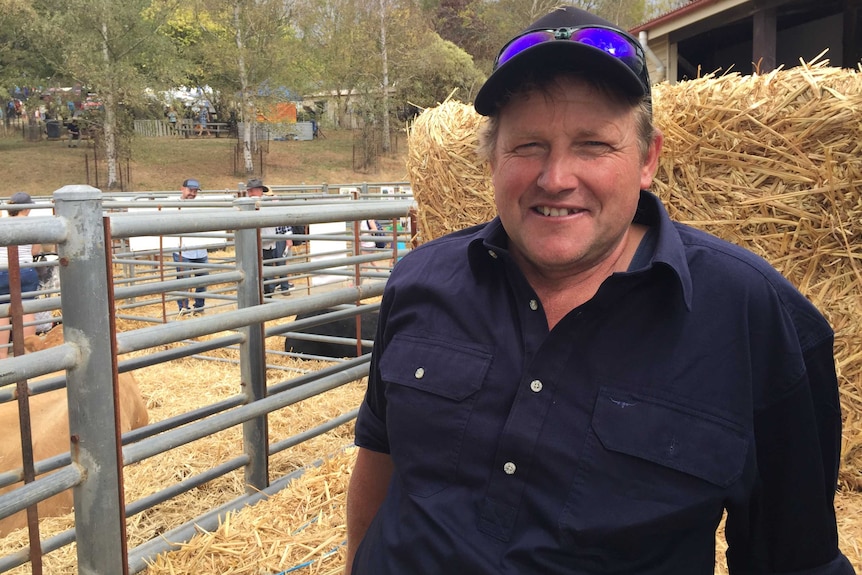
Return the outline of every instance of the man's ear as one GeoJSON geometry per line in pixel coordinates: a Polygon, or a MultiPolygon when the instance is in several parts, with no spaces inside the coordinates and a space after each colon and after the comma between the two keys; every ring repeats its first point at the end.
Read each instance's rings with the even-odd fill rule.
{"type": "Polygon", "coordinates": [[[650,188],[652,181],[657,170],[660,156],[663,144],[663,135],[660,130],[655,129],[653,138],[648,148],[641,170],[641,189],[645,190],[650,188]]]}

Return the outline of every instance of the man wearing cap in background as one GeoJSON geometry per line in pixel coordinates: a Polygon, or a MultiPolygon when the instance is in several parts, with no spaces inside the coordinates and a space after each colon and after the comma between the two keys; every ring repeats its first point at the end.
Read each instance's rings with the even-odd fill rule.
{"type": "MultiPolygon", "coordinates": [[[[208,275],[208,270],[197,265],[208,263],[208,253],[206,248],[197,247],[183,248],[183,242],[184,238],[180,237],[180,249],[172,254],[174,262],[192,264],[185,266],[177,266],[177,278],[200,277],[208,275]]],[[[178,309],[178,318],[188,314],[197,315],[203,314],[205,305],[205,298],[201,296],[205,291],[205,286],[199,286],[194,289],[197,296],[194,300],[193,307],[189,309],[189,302],[188,298],[177,299],[178,309]]],[[[196,179],[186,179],[181,186],[181,201],[195,200],[200,189],[200,182],[196,179]]]]}
{"type": "MultiPolygon", "coordinates": [[[[38,243],[31,245],[18,245],[18,258],[21,288],[22,295],[28,292],[32,295],[24,295],[24,299],[33,299],[39,287],[39,280],[37,270],[26,265],[33,262],[33,257],[41,252],[41,247],[38,243]]],[[[30,208],[22,208],[17,206],[27,206],[35,204],[28,193],[21,191],[13,194],[7,202],[7,209],[9,217],[27,217],[30,213],[30,208]]],[[[8,269],[8,251],[6,247],[0,247],[0,296],[10,296],[10,285],[8,269]]],[[[9,350],[8,346],[11,334],[8,328],[10,321],[9,317],[1,317],[0,322],[0,360],[8,357],[9,350]]],[[[24,325],[23,330],[24,337],[35,334],[37,325],[24,325]]],[[[31,323],[36,319],[33,313],[23,315],[23,324],[31,323]]],[[[8,302],[8,297],[4,299],[8,302]]]]}
{"type": "Polygon", "coordinates": [[[641,45],[623,30],[586,12],[567,6],[542,17],[502,49],[490,77],[476,96],[475,109],[489,118],[480,136],[481,153],[490,161],[498,217],[486,224],[457,232],[414,249],[394,269],[384,294],[366,394],[356,424],[357,458],[347,498],[348,566],[351,575],[424,574],[649,574],[704,575],[714,573],[715,533],[725,510],[729,573],[847,575],[854,570],[838,549],[833,499],[837,478],[841,424],[830,327],[818,311],[766,262],[747,251],[670,220],[659,199],[648,192],[662,148],[662,135],[651,126],[650,86],[641,45]]]}
{"type": "MultiPolygon", "coordinates": [[[[277,235],[278,229],[275,227],[265,227],[260,228],[262,256],[264,261],[264,265],[272,266],[283,265],[283,262],[278,261],[283,255],[283,251],[279,253],[277,242],[273,236],[277,235]]],[[[264,196],[270,197],[274,196],[273,192],[258,178],[251,178],[246,184],[246,188],[248,197],[261,198],[264,196]]],[[[276,285],[272,278],[263,285],[264,297],[271,297],[276,291],[277,286],[281,295],[290,295],[289,291],[294,286],[284,278],[279,278],[282,280],[276,285]]],[[[285,245],[287,246],[290,240],[285,240],[285,245]]]]}

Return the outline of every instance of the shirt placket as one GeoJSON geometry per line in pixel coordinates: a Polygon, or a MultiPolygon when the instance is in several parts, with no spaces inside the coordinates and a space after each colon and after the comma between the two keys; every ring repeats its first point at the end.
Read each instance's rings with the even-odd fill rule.
{"type": "MultiPolygon", "coordinates": [[[[569,352],[562,342],[556,344],[552,338],[545,337],[541,347],[529,362],[519,381],[519,386],[498,442],[497,451],[486,494],[480,505],[478,527],[482,532],[506,542],[511,535],[522,500],[544,422],[552,405],[557,383],[569,352]]],[[[528,334],[545,333],[545,314],[536,298],[527,300],[528,311],[524,323],[528,334]]]]}

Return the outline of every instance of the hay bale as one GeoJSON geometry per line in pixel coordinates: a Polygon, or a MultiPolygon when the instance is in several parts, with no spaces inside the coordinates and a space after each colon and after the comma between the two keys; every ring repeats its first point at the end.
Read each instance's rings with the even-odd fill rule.
{"type": "MultiPolygon", "coordinates": [[[[862,73],[829,67],[821,63],[753,76],[731,74],[654,87],[655,121],[666,137],[653,190],[662,198],[672,217],[745,247],[766,258],[826,315],[836,331],[835,353],[846,426],[841,481],[851,488],[862,489],[862,328],[857,319],[862,316],[862,179],[862,73]]],[[[449,102],[420,114],[409,134],[408,172],[417,198],[422,237],[426,240],[491,219],[495,213],[488,169],[475,157],[476,130],[482,120],[470,106],[449,102]]]]}
{"type": "Polygon", "coordinates": [[[421,240],[426,241],[490,219],[494,216],[493,197],[489,167],[474,153],[478,142],[477,133],[483,119],[471,107],[450,99],[437,107],[428,109],[416,118],[409,130],[408,138],[409,144],[407,166],[414,196],[420,207],[417,218],[421,240]]]}

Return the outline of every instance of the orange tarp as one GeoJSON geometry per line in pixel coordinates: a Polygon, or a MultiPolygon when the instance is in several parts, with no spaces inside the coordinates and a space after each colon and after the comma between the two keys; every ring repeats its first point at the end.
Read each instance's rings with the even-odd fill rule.
{"type": "Polygon", "coordinates": [[[297,112],[295,103],[285,102],[281,102],[274,105],[258,109],[257,122],[283,123],[295,123],[297,120],[297,112]]]}

